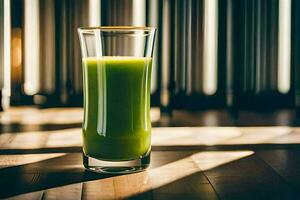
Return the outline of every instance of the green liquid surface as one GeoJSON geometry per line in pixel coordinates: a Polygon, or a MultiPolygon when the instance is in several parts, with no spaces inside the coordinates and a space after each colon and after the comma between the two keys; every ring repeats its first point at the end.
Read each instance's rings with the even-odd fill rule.
{"type": "Polygon", "coordinates": [[[150,150],[151,140],[150,102],[151,58],[135,57],[103,57],[99,58],[83,58],[84,104],[83,141],[83,148],[85,155],[96,158],[106,160],[124,160],[137,159],[144,155],[150,150]]]}

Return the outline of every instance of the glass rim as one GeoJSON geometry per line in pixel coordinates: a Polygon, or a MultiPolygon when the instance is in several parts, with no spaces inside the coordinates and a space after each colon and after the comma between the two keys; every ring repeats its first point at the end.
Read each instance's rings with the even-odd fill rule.
{"type": "Polygon", "coordinates": [[[80,27],[79,26],[78,31],[89,31],[94,30],[111,31],[133,31],[137,30],[152,31],[157,29],[155,27],[139,26],[92,26],[90,27],[80,27]]]}

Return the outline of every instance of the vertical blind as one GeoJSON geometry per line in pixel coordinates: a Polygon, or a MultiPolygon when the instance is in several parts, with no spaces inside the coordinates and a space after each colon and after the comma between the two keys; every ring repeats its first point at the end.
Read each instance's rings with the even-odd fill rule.
{"type": "MultiPolygon", "coordinates": [[[[122,1],[112,0],[60,0],[23,0],[23,20],[24,46],[22,50],[23,60],[23,94],[33,98],[33,103],[37,103],[53,105],[80,105],[82,101],[82,77],[79,44],[76,29],[81,26],[114,26],[118,25],[127,26],[153,26],[158,28],[153,60],[152,82],[151,84],[152,104],[167,109],[177,108],[190,109],[219,108],[273,108],[292,107],[300,104],[299,91],[299,62],[297,56],[299,52],[299,11],[300,3],[295,0],[139,0],[126,0],[122,1]]],[[[13,5],[17,0],[11,0],[13,5]]]]}

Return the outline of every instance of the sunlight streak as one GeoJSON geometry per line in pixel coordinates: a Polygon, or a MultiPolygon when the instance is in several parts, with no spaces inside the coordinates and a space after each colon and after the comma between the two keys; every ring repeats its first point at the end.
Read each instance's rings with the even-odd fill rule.
{"type": "Polygon", "coordinates": [[[157,167],[151,168],[146,171],[139,173],[125,175],[87,182],[83,184],[83,189],[88,193],[92,192],[100,198],[114,198],[121,199],[131,197],[140,194],[145,194],[149,191],[154,190],[175,182],[179,180],[197,173],[203,171],[211,169],[244,158],[253,154],[255,152],[249,151],[219,151],[215,152],[199,152],[173,162],[157,167]]]}
{"type": "Polygon", "coordinates": [[[0,155],[0,169],[3,168],[22,165],[34,163],[50,159],[64,156],[67,153],[49,153],[47,154],[33,154],[15,155],[0,155]]]}
{"type": "Polygon", "coordinates": [[[202,171],[211,170],[209,169],[215,168],[222,165],[238,160],[242,158],[247,157],[254,154],[254,152],[252,151],[212,151],[208,152],[202,152],[194,154],[191,156],[193,160],[202,171]]]}
{"type": "MultiPolygon", "coordinates": [[[[171,128],[152,128],[152,146],[199,146],[232,145],[242,145],[265,144],[296,144],[300,143],[300,128],[280,127],[246,127],[242,128],[226,127],[175,127],[171,128]]],[[[0,149],[27,149],[44,148],[67,147],[81,147],[82,143],[81,136],[82,132],[81,128],[70,128],[68,129],[45,131],[41,131],[21,132],[17,134],[13,133],[2,133],[0,136],[0,149]]]]}
{"type": "Polygon", "coordinates": [[[210,170],[210,169],[244,158],[255,153],[252,151],[215,151],[209,152],[202,152],[196,153],[190,156],[168,164],[164,165],[160,167],[149,170],[149,175],[151,180],[156,180],[152,184],[154,188],[157,188],[175,181],[200,171],[210,170]],[[155,179],[155,177],[160,177],[159,179],[155,179]],[[173,171],[176,170],[176,173],[173,171]]]}
{"type": "Polygon", "coordinates": [[[81,127],[76,129],[70,129],[54,131],[45,131],[25,132],[16,134],[12,133],[4,133],[0,135],[0,149],[36,149],[43,148],[66,147],[81,147],[82,143],[81,134],[81,127]]]}
{"type": "Polygon", "coordinates": [[[279,136],[282,140],[285,138],[290,137],[290,135],[295,135],[294,140],[289,142],[296,143],[300,142],[299,132],[295,131],[293,132],[291,127],[282,127],[245,127],[241,128],[231,127],[179,127],[153,128],[152,135],[152,145],[165,145],[163,146],[176,145],[178,146],[183,145],[203,145],[207,146],[220,145],[227,145],[250,144],[265,144],[280,143],[279,136]]]}
{"type": "MultiPolygon", "coordinates": [[[[52,124],[56,125],[77,124],[81,124],[83,120],[83,108],[69,108],[65,109],[59,108],[53,108],[40,110],[35,108],[21,107],[16,108],[9,108],[6,112],[0,113],[0,124],[10,124],[15,123],[25,125],[35,125],[52,124]]],[[[155,107],[150,109],[151,121],[156,122],[160,120],[160,109],[155,107]]]]}

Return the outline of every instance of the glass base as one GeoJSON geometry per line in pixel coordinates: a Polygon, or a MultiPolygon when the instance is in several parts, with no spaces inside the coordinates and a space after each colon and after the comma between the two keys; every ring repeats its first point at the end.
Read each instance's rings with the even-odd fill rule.
{"type": "Polygon", "coordinates": [[[85,168],[90,171],[98,173],[118,174],[122,174],[133,173],[145,170],[149,166],[150,162],[150,153],[148,153],[148,154],[138,159],[125,161],[112,161],[102,160],[90,157],[83,154],[83,163],[85,168]]]}

